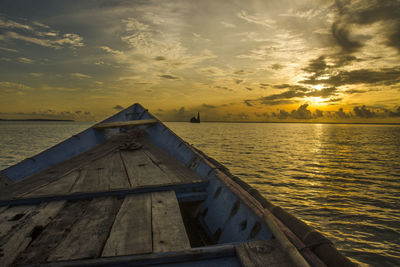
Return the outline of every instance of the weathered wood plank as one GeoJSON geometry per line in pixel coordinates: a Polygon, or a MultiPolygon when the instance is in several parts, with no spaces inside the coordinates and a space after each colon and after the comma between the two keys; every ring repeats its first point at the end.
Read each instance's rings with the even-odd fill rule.
{"type": "Polygon", "coordinates": [[[174,180],[184,182],[190,182],[199,180],[203,179],[199,175],[192,170],[187,167],[181,162],[175,159],[153,144],[147,139],[141,137],[140,141],[144,146],[144,150],[147,155],[154,162],[169,176],[171,180],[174,180]]]}
{"type": "Polygon", "coordinates": [[[143,120],[123,121],[119,122],[99,123],[93,126],[94,129],[106,129],[111,128],[130,127],[144,125],[150,125],[154,124],[158,122],[158,120],[154,119],[143,119],[143,120]]]}
{"type": "Polygon", "coordinates": [[[1,172],[0,173],[0,189],[6,187],[11,184],[14,182],[6,176],[6,175],[1,172]]]}
{"type": "Polygon", "coordinates": [[[74,171],[57,180],[46,185],[36,190],[24,195],[24,197],[30,197],[47,195],[52,194],[66,194],[70,192],[72,188],[72,187],[79,176],[81,172],[82,171],[74,171]]]}
{"type": "Polygon", "coordinates": [[[18,266],[24,266],[30,264],[46,263],[46,261],[50,254],[55,248],[68,234],[71,230],[72,226],[79,220],[86,210],[89,203],[88,199],[81,201],[68,202],[65,206],[34,241],[19,255],[13,265],[18,266]]]}
{"type": "Polygon", "coordinates": [[[121,200],[111,197],[105,198],[98,198],[91,201],[86,211],[80,220],[74,224],[71,231],[67,236],[48,257],[48,261],[68,260],[86,258],[95,258],[99,256],[106,240],[119,208],[121,204],[121,200]]]}
{"type": "Polygon", "coordinates": [[[31,214],[32,211],[36,209],[36,206],[32,205],[28,205],[30,206],[21,206],[11,207],[7,209],[2,213],[1,212],[0,221],[0,244],[4,241],[13,229],[16,229],[22,225],[30,218],[31,214]]]}
{"type": "Polygon", "coordinates": [[[190,244],[181,215],[178,202],[174,191],[167,191],[163,192],[156,192],[152,193],[152,218],[153,240],[153,252],[155,253],[171,251],[185,250],[190,248],[190,244]]]}
{"type": "Polygon", "coordinates": [[[51,202],[40,205],[35,211],[31,213],[31,217],[25,221],[26,222],[16,229],[15,227],[12,234],[1,240],[0,247],[4,256],[0,258],[0,266],[8,266],[16,259],[17,255],[23,251],[33,239],[35,233],[40,232],[57,214],[61,210],[65,203],[65,201],[58,201],[56,202],[51,202]]]}
{"type": "Polygon", "coordinates": [[[77,181],[72,190],[74,192],[106,191],[108,190],[126,188],[130,188],[130,185],[119,151],[116,151],[96,160],[84,167],[83,171],[84,175],[82,175],[77,181]]]}
{"type": "Polygon", "coordinates": [[[151,216],[151,194],[130,195],[125,197],[125,199],[119,211],[114,223],[108,239],[102,253],[102,256],[115,256],[151,253],[152,251],[152,239],[151,216]]]}
{"type": "Polygon", "coordinates": [[[133,187],[142,186],[162,184],[172,183],[176,181],[170,179],[168,175],[159,168],[145,153],[141,148],[140,150],[128,151],[121,151],[122,158],[124,162],[128,175],[130,183],[133,187]]]}
{"type": "Polygon", "coordinates": [[[128,176],[126,172],[125,167],[123,163],[121,155],[119,151],[116,152],[112,154],[111,153],[111,158],[108,166],[109,170],[108,181],[108,186],[110,190],[116,189],[129,188],[131,187],[128,176]]]}
{"type": "Polygon", "coordinates": [[[288,257],[283,251],[279,243],[275,240],[262,240],[252,242],[242,243],[236,246],[236,252],[240,260],[243,267],[259,267],[270,266],[289,267],[296,266],[291,263],[288,257]]]}

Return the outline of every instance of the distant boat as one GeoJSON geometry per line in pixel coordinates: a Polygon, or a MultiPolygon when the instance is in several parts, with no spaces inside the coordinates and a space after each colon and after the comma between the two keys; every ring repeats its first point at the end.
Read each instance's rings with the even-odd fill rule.
{"type": "Polygon", "coordinates": [[[337,251],[333,244],[321,234],[283,209],[270,203],[255,189],[239,178],[231,174],[224,166],[188,144],[139,104],[134,104],[119,113],[56,145],[0,172],[0,266],[98,266],[179,266],[183,267],[206,266],[255,266],[298,267],[355,266],[351,261],[337,251]]]}
{"type": "Polygon", "coordinates": [[[198,118],[192,117],[190,120],[190,122],[193,123],[200,123],[200,118],[199,111],[197,117],[198,118]]]}

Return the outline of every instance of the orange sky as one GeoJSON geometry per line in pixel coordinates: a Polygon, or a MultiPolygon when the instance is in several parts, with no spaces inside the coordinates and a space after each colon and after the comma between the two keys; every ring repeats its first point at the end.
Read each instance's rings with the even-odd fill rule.
{"type": "Polygon", "coordinates": [[[262,1],[74,1],[7,1],[0,2],[0,118],[58,118],[90,121],[102,119],[138,101],[163,120],[187,120],[200,110],[203,120],[220,121],[314,121],[347,122],[400,122],[400,3],[396,1],[368,0],[348,1],[303,0],[299,1],[278,0],[262,1]]]}

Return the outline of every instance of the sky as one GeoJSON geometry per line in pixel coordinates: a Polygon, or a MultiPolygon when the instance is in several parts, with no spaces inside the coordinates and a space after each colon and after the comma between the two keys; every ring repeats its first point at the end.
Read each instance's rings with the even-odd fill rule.
{"type": "Polygon", "coordinates": [[[203,121],[248,121],[293,122],[302,121],[325,122],[400,122],[400,0],[248,0],[201,0],[120,1],[112,0],[63,0],[53,1],[1,0],[0,5],[0,118],[42,118],[73,119],[79,121],[96,121],[101,120],[135,103],[140,103],[161,120],[170,121],[187,121],[199,111],[203,121]]]}

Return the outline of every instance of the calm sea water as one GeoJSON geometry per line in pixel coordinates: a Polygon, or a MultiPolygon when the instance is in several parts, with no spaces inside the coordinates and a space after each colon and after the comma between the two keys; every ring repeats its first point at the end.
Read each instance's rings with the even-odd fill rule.
{"type": "MultiPolygon", "coordinates": [[[[206,123],[196,124],[171,122],[166,124],[182,138],[229,168],[232,173],[240,177],[255,187],[268,199],[275,204],[283,207],[323,233],[347,256],[357,263],[367,266],[400,266],[400,125],[340,125],[318,124],[268,124],[206,123]]],[[[0,122],[0,170],[41,151],[90,126],[90,123],[47,122],[36,123],[0,122]]]]}

